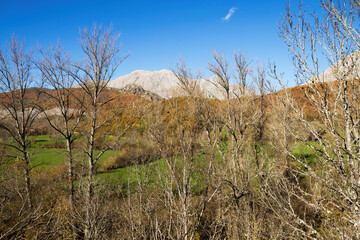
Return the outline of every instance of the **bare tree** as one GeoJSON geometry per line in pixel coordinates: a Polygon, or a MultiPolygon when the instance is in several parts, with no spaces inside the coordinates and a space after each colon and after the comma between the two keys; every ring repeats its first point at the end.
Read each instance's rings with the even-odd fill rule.
{"type": "Polygon", "coordinates": [[[84,62],[80,65],[76,65],[77,73],[72,75],[78,83],[85,93],[88,100],[86,116],[89,122],[89,130],[87,142],[87,147],[85,151],[88,159],[87,164],[88,169],[87,178],[87,188],[85,192],[86,196],[85,205],[85,225],[84,229],[85,239],[91,239],[96,238],[95,234],[97,233],[96,228],[98,224],[91,221],[91,216],[95,216],[91,212],[92,199],[93,195],[95,167],[101,156],[108,150],[115,146],[125,132],[126,128],[118,134],[114,140],[105,146],[95,155],[96,142],[106,136],[100,132],[101,128],[111,121],[115,115],[107,116],[99,113],[117,96],[106,96],[106,88],[114,73],[121,63],[125,60],[126,56],[119,57],[119,52],[121,48],[118,41],[119,34],[113,34],[111,27],[107,28],[100,27],[95,24],[91,30],[85,29],[80,30],[80,45],[85,56],[84,62]]]}
{"type": "Polygon", "coordinates": [[[35,82],[34,78],[32,54],[24,49],[24,43],[19,42],[16,37],[12,37],[12,41],[8,45],[5,51],[0,48],[0,74],[1,104],[3,111],[0,127],[4,129],[10,135],[13,142],[7,143],[8,146],[13,148],[21,153],[21,159],[24,164],[24,174],[26,185],[26,198],[28,209],[33,207],[32,201],[30,173],[31,168],[28,148],[29,146],[28,138],[30,134],[32,125],[39,112],[35,105],[39,99],[40,94],[32,89],[28,89],[35,86],[35,82]]]}
{"type": "Polygon", "coordinates": [[[196,78],[187,68],[185,63],[181,58],[180,60],[177,64],[175,69],[172,71],[176,78],[177,78],[179,87],[189,96],[193,98],[198,97],[203,97],[202,93],[200,88],[198,79],[202,78],[200,76],[196,76],[196,78]]]}
{"type": "Polygon", "coordinates": [[[228,100],[232,97],[231,94],[231,88],[230,90],[231,85],[230,81],[229,81],[231,77],[231,73],[229,71],[229,65],[227,60],[224,55],[217,52],[213,52],[212,57],[213,55],[213,62],[208,62],[208,68],[211,72],[215,74],[215,81],[211,82],[213,84],[221,91],[224,97],[224,99],[228,100]]]}
{"type": "Polygon", "coordinates": [[[268,115],[267,117],[266,101],[265,103],[266,87],[267,82],[266,79],[267,75],[265,67],[263,65],[257,64],[256,73],[253,73],[252,76],[253,81],[256,85],[258,92],[258,97],[254,98],[257,103],[255,104],[259,106],[258,109],[256,119],[253,124],[255,133],[254,134],[254,149],[255,153],[254,154],[257,167],[261,172],[264,163],[260,161],[260,159],[264,160],[264,153],[263,149],[265,130],[265,125],[267,121],[268,115]]]}
{"type": "MultiPolygon", "coordinates": [[[[359,16],[359,1],[343,0],[332,1],[324,0],[321,4],[321,13],[314,13],[308,14],[303,6],[299,4],[298,10],[294,12],[288,7],[280,28],[280,33],[291,53],[295,69],[295,76],[299,83],[306,83],[300,88],[306,101],[295,101],[289,90],[278,94],[279,99],[291,112],[291,116],[296,119],[304,131],[308,132],[314,140],[312,142],[302,138],[298,133],[293,132],[294,137],[304,143],[313,151],[317,161],[311,164],[293,154],[289,148],[287,154],[302,167],[296,168],[297,176],[303,175],[311,179],[311,188],[306,191],[301,187],[297,187],[296,197],[322,214],[321,223],[322,231],[305,221],[303,231],[313,231],[312,236],[318,239],[328,239],[330,232],[332,236],[346,239],[359,238],[360,215],[359,180],[359,87],[359,34],[358,30],[359,16]],[[315,119],[309,119],[304,111],[310,108],[314,110],[315,119]],[[322,74],[320,69],[325,65],[323,59],[331,68],[322,74]],[[325,130],[319,132],[319,126],[325,130]]],[[[273,71],[275,78],[281,81],[274,69],[273,71]]],[[[287,210],[293,206],[288,204],[287,210]]]]}
{"type": "Polygon", "coordinates": [[[160,201],[165,205],[164,214],[154,216],[155,220],[152,224],[156,230],[153,235],[161,239],[173,238],[186,239],[197,239],[205,213],[208,206],[220,189],[221,182],[214,178],[216,144],[212,140],[214,133],[218,129],[212,128],[213,122],[211,117],[214,112],[214,105],[210,104],[208,99],[203,98],[198,85],[198,80],[186,66],[182,60],[173,72],[178,80],[179,87],[189,96],[182,98],[176,98],[154,104],[153,109],[149,114],[144,116],[149,134],[167,166],[158,169],[158,189],[159,195],[155,201],[160,201]],[[201,139],[210,141],[202,146],[201,139]]]}
{"type": "Polygon", "coordinates": [[[0,180],[1,186],[1,206],[0,210],[1,220],[2,230],[0,234],[0,239],[11,239],[22,238],[36,229],[36,233],[32,236],[44,236],[51,221],[55,219],[53,208],[57,203],[45,204],[42,198],[34,198],[34,193],[31,170],[32,170],[31,159],[29,151],[30,146],[29,137],[31,133],[34,122],[40,112],[37,106],[40,100],[40,92],[33,88],[36,86],[42,86],[42,82],[35,82],[34,66],[32,53],[25,50],[24,42],[19,42],[15,36],[5,49],[0,49],[0,95],[1,113],[0,126],[7,134],[5,137],[5,146],[13,149],[21,155],[16,154],[18,160],[13,164],[6,165],[7,172],[3,172],[0,180]],[[19,173],[19,169],[23,171],[23,175],[19,173]]]}
{"type": "Polygon", "coordinates": [[[75,69],[72,67],[70,58],[59,45],[56,49],[52,48],[50,52],[46,53],[40,49],[42,59],[37,62],[37,66],[40,71],[45,82],[52,90],[40,89],[40,90],[45,98],[45,96],[50,100],[38,105],[44,115],[50,126],[66,140],[66,145],[68,157],[68,171],[69,193],[69,199],[71,208],[74,207],[74,168],[73,162],[74,162],[73,144],[77,137],[76,133],[85,113],[85,96],[83,90],[74,87],[75,79],[72,77],[77,74],[75,69]],[[50,112],[55,110],[55,115],[50,112]]]}
{"type": "Polygon", "coordinates": [[[225,56],[215,53],[213,56],[214,61],[209,63],[209,70],[215,74],[216,78],[213,78],[213,84],[219,88],[224,94],[225,100],[219,101],[218,111],[221,117],[218,125],[221,129],[221,133],[228,135],[227,139],[216,138],[218,152],[219,151],[223,167],[221,175],[228,188],[222,190],[226,197],[226,203],[219,208],[225,210],[226,214],[220,215],[224,228],[228,227],[227,232],[227,236],[246,239],[263,236],[269,237],[271,233],[263,230],[268,222],[262,219],[270,217],[266,215],[265,207],[260,204],[262,196],[258,194],[255,190],[262,181],[264,181],[267,170],[264,166],[268,159],[268,157],[263,148],[267,131],[266,126],[267,118],[266,87],[266,72],[265,68],[258,64],[255,72],[251,67],[251,61],[241,53],[234,53],[235,65],[233,69],[229,66],[225,56]],[[251,86],[255,86],[257,91],[253,90],[251,86]],[[237,217],[241,215],[241,220],[237,217]]]}

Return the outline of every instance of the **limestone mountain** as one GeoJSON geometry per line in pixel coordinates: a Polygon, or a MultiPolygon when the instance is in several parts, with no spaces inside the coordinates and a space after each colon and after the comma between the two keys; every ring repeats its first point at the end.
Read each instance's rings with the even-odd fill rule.
{"type": "Polygon", "coordinates": [[[340,59],[334,63],[323,72],[318,75],[318,76],[313,78],[312,80],[307,82],[308,83],[325,82],[331,82],[341,80],[350,80],[359,79],[360,77],[360,51],[356,51],[340,59]]]}
{"type": "MultiPolygon", "coordinates": [[[[128,92],[129,89],[135,89],[134,86],[137,86],[136,89],[146,92],[151,92],[156,94],[162,98],[168,98],[182,96],[186,94],[179,88],[178,80],[173,72],[164,69],[159,71],[152,71],[138,70],[126,75],[120,77],[114,80],[109,82],[108,87],[112,88],[123,89],[122,91],[128,92]]],[[[206,97],[211,97],[221,99],[223,99],[223,94],[215,85],[210,82],[215,79],[213,77],[208,80],[204,79],[195,80],[200,82],[197,84],[204,93],[206,97]]],[[[230,91],[235,91],[236,87],[232,86],[230,91]]]]}

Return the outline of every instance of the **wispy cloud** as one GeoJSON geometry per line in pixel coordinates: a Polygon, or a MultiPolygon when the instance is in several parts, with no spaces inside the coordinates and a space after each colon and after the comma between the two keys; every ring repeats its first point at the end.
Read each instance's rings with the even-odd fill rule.
{"type": "Polygon", "coordinates": [[[229,11],[227,15],[223,18],[222,17],[222,21],[227,22],[228,22],[237,9],[238,8],[232,7],[229,11]]]}

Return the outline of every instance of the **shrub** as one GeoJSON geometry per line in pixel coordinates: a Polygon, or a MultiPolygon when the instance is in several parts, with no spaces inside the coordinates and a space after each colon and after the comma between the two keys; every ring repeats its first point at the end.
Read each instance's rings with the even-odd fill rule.
{"type": "Polygon", "coordinates": [[[123,144],[118,156],[109,157],[108,159],[103,162],[103,168],[105,171],[118,168],[122,168],[135,165],[148,163],[155,160],[159,159],[160,155],[154,146],[138,143],[126,142],[128,143],[123,144]]]}

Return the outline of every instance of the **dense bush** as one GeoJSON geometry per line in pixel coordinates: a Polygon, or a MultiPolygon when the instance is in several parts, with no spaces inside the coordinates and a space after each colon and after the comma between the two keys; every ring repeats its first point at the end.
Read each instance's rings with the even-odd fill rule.
{"type": "Polygon", "coordinates": [[[111,157],[104,161],[102,165],[105,171],[118,168],[122,168],[130,166],[149,163],[150,162],[159,159],[161,156],[153,145],[147,144],[141,145],[144,143],[125,142],[121,147],[119,155],[111,157]]]}

